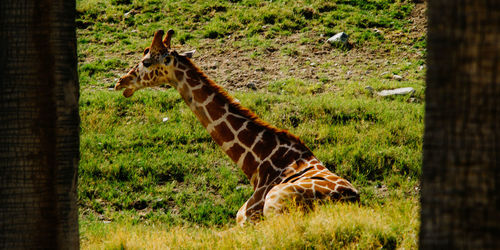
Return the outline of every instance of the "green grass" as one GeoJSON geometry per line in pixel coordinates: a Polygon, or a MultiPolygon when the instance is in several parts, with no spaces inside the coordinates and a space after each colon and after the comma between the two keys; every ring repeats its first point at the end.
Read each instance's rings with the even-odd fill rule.
{"type": "Polygon", "coordinates": [[[415,199],[401,201],[391,201],[384,205],[359,206],[343,204],[329,204],[319,207],[312,213],[305,213],[293,210],[289,213],[271,218],[256,225],[232,228],[182,227],[183,226],[166,227],[160,224],[144,225],[118,224],[95,224],[85,225],[82,233],[84,237],[82,247],[90,249],[162,249],[166,248],[177,249],[258,249],[262,248],[279,249],[411,249],[417,248],[417,241],[419,222],[419,210],[415,199]]]}
{"type": "Polygon", "coordinates": [[[82,86],[90,85],[109,86],[107,79],[119,76],[122,72],[105,65],[108,60],[118,60],[119,68],[135,63],[144,48],[148,46],[153,33],[158,29],[174,29],[177,34],[173,39],[173,44],[186,44],[193,47],[198,47],[203,39],[214,39],[222,43],[228,40],[234,40],[233,46],[251,51],[279,48],[285,56],[300,53],[296,48],[300,45],[306,45],[312,48],[321,48],[328,37],[342,31],[350,34],[350,42],[357,47],[365,47],[393,53],[401,53],[397,44],[404,45],[406,51],[416,52],[422,49],[422,37],[416,38],[386,39],[373,29],[382,30],[388,36],[406,31],[411,24],[407,18],[413,5],[404,1],[375,0],[369,1],[348,0],[336,1],[325,0],[313,1],[258,1],[254,0],[230,1],[217,0],[191,1],[151,0],[77,0],[77,19],[80,66],[79,71],[82,76],[82,86]],[[287,41],[285,47],[281,48],[284,39],[293,35],[299,35],[299,39],[287,41]]]}
{"type": "MultiPolygon", "coordinates": [[[[145,90],[127,100],[118,92],[98,91],[83,91],[81,98],[81,111],[82,123],[80,175],[80,205],[85,216],[102,216],[108,220],[152,221],[170,224],[183,224],[222,225],[232,223],[237,210],[251,194],[252,190],[243,174],[216,145],[172,88],[166,91],[145,90]],[[167,122],[161,122],[164,117],[170,118],[167,122]]],[[[252,109],[265,120],[299,135],[317,156],[329,168],[352,181],[362,191],[362,204],[372,204],[377,195],[376,186],[387,185],[388,195],[403,198],[415,195],[414,191],[420,172],[423,120],[423,104],[408,103],[403,99],[377,99],[365,94],[353,99],[330,93],[289,97],[283,94],[236,93],[236,97],[246,106],[252,109]]]]}
{"type": "MultiPolygon", "coordinates": [[[[413,24],[409,16],[414,6],[410,1],[379,0],[295,1],[218,0],[192,1],[146,0],[77,0],[78,49],[80,85],[81,157],[79,172],[79,186],[80,228],[83,248],[160,248],[164,246],[192,248],[380,248],[415,248],[418,235],[418,202],[424,107],[424,90],[425,34],[414,36],[406,35],[413,24]],[[236,212],[253,192],[246,177],[217,146],[173,89],[162,88],[142,90],[127,100],[120,93],[108,90],[128,68],[139,61],[144,48],[150,44],[153,32],[159,28],[176,30],[172,43],[180,50],[195,48],[201,54],[195,55],[194,62],[203,66],[212,63],[209,58],[217,56],[236,65],[244,60],[255,63],[247,68],[242,66],[246,81],[252,80],[252,74],[259,73],[264,84],[257,91],[234,87],[229,89],[231,94],[263,119],[278,127],[287,129],[300,137],[329,169],[351,181],[362,192],[360,205],[330,204],[318,207],[316,211],[304,214],[298,211],[241,228],[234,228],[236,212]],[[380,97],[367,92],[366,85],[378,90],[401,87],[413,87],[417,92],[412,96],[380,97]],[[348,32],[353,49],[335,48],[324,43],[328,37],[340,31],[348,32]],[[403,81],[392,80],[393,73],[405,76],[403,81]]],[[[233,68],[218,67],[209,75],[221,85],[233,68]]]]}

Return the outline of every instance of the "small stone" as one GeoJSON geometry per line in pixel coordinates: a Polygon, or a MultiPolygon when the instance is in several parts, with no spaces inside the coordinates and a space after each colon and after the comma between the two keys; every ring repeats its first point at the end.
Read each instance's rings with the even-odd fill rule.
{"type": "Polygon", "coordinates": [[[207,67],[211,69],[216,69],[218,67],[217,63],[214,63],[210,65],[207,67]]]}
{"type": "Polygon", "coordinates": [[[127,18],[136,14],[136,11],[133,9],[128,12],[124,14],[124,18],[127,18]]]}
{"type": "Polygon", "coordinates": [[[262,28],[263,29],[267,29],[269,27],[267,25],[263,25],[262,28]]]}
{"type": "Polygon", "coordinates": [[[329,38],[327,41],[328,42],[331,44],[347,44],[349,36],[345,33],[344,32],[340,32],[329,38]]]}
{"type": "Polygon", "coordinates": [[[310,66],[315,66],[317,64],[313,62],[312,63],[311,61],[310,66]]]}
{"type": "Polygon", "coordinates": [[[401,81],[403,78],[402,76],[398,75],[394,75],[391,77],[395,80],[401,81]]]}
{"type": "Polygon", "coordinates": [[[255,82],[251,81],[247,83],[246,86],[246,87],[250,89],[257,90],[257,84],[255,82]]]}
{"type": "Polygon", "coordinates": [[[168,117],[164,117],[162,120],[162,122],[166,122],[170,119],[168,117]]]}
{"type": "Polygon", "coordinates": [[[403,87],[405,88],[401,88],[389,90],[384,90],[377,93],[380,96],[400,95],[412,94],[416,91],[411,87],[403,87]]]}

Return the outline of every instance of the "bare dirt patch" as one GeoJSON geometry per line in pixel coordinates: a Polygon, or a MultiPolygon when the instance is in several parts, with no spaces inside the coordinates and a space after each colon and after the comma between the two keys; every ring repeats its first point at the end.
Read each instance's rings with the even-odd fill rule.
{"type": "MultiPolygon", "coordinates": [[[[409,19],[411,21],[408,28],[408,32],[400,32],[380,31],[385,38],[398,42],[395,46],[407,47],[396,53],[381,49],[362,47],[355,47],[347,51],[343,51],[335,48],[325,42],[328,37],[324,37],[320,34],[307,34],[312,42],[305,44],[299,44],[299,40],[306,34],[294,34],[285,38],[281,37],[273,40],[274,46],[268,49],[239,49],[233,44],[238,38],[229,39],[222,45],[215,45],[213,40],[206,39],[197,50],[194,60],[208,76],[221,85],[230,90],[251,90],[264,88],[270,83],[276,80],[294,78],[309,82],[333,83],[340,81],[362,81],[368,78],[377,78],[386,73],[391,74],[396,65],[414,59],[423,58],[422,49],[406,49],[413,46],[412,42],[421,37],[425,38],[427,25],[426,14],[426,3],[420,3],[415,6],[409,19]],[[294,53],[290,54],[283,53],[282,48],[291,46],[294,53]],[[256,51],[259,55],[251,56],[256,51]]],[[[418,77],[423,79],[423,73],[418,77]]]]}

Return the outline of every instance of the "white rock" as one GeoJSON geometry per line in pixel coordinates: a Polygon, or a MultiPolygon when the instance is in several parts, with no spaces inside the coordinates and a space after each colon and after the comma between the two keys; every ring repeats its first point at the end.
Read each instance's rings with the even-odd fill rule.
{"type": "Polygon", "coordinates": [[[168,117],[164,117],[162,120],[164,122],[166,122],[170,119],[168,117]]]}
{"type": "Polygon", "coordinates": [[[403,87],[405,88],[400,88],[389,90],[383,90],[377,93],[380,96],[400,95],[412,94],[416,91],[411,87],[403,87]]]}
{"type": "Polygon", "coordinates": [[[395,80],[401,81],[403,78],[402,76],[398,75],[394,75],[391,77],[395,80]]]}
{"type": "Polygon", "coordinates": [[[328,42],[331,44],[338,44],[338,43],[342,44],[346,44],[349,36],[345,33],[344,32],[340,32],[329,38],[327,41],[328,42]]]}
{"type": "Polygon", "coordinates": [[[123,17],[127,18],[136,14],[135,10],[131,10],[123,15],[125,16],[123,17]]]}

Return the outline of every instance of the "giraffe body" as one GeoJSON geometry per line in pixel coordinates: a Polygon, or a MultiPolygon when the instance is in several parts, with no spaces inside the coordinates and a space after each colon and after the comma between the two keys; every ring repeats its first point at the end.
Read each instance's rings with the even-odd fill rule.
{"type": "Polygon", "coordinates": [[[145,50],[144,56],[141,62],[131,69],[129,73],[121,78],[115,86],[115,90],[124,89],[123,95],[128,98],[138,89],[167,83],[176,88],[185,102],[190,108],[215,141],[222,149],[242,170],[249,179],[254,189],[254,193],[237,212],[237,223],[242,224],[249,220],[253,221],[260,217],[281,212],[289,201],[294,201],[300,204],[310,204],[313,200],[355,201],[359,200],[358,191],[346,180],[329,171],[312,153],[299,138],[284,130],[279,129],[263,121],[252,112],[242,106],[211,80],[189,59],[190,53],[180,54],[170,48],[170,39],[173,33],[169,31],[162,43],[163,30],[156,32],[151,46],[145,50]]]}

